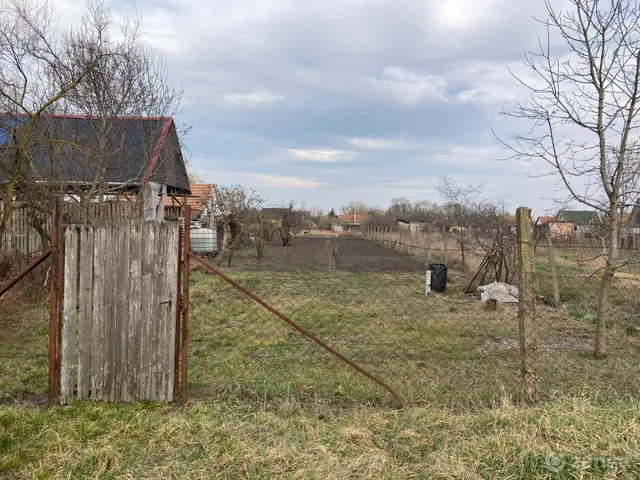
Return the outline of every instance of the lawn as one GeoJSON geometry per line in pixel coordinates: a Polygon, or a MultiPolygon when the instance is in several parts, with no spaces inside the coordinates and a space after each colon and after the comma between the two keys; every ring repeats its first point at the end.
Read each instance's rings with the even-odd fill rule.
{"type": "Polygon", "coordinates": [[[596,407],[584,400],[562,401],[535,408],[517,408],[509,404],[481,412],[448,413],[442,410],[418,407],[398,411],[386,408],[360,406],[347,409],[330,408],[325,406],[298,408],[284,405],[267,407],[247,400],[195,402],[183,410],[155,404],[113,405],[83,402],[47,410],[23,407],[0,407],[0,478],[134,478],[138,479],[273,478],[306,479],[380,478],[465,479],[494,478],[639,478],[640,404],[631,400],[596,407]]]}
{"type": "Polygon", "coordinates": [[[517,407],[519,365],[518,360],[516,306],[502,305],[493,312],[475,298],[463,295],[455,276],[446,294],[424,295],[424,265],[412,257],[357,239],[313,239],[301,239],[292,249],[271,248],[259,263],[249,251],[241,252],[227,274],[317,336],[393,387],[408,406],[398,411],[390,394],[335,358],[215,276],[195,269],[191,279],[190,403],[186,408],[146,403],[115,405],[81,402],[48,410],[44,406],[47,377],[47,309],[44,300],[25,302],[18,315],[0,320],[0,478],[543,478],[599,478],[617,471],[618,478],[640,477],[640,420],[637,379],[640,375],[638,336],[617,325],[609,333],[611,356],[597,363],[590,354],[594,326],[577,302],[558,309],[539,305],[541,382],[544,402],[539,407],[517,407]]]}

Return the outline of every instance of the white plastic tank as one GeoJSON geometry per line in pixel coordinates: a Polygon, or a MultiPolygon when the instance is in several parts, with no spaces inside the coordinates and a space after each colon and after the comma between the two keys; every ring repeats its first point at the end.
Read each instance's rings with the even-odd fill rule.
{"type": "Polygon", "coordinates": [[[217,233],[216,229],[208,228],[192,228],[190,233],[191,245],[191,251],[195,253],[208,254],[214,254],[218,252],[217,237],[217,233]]]}

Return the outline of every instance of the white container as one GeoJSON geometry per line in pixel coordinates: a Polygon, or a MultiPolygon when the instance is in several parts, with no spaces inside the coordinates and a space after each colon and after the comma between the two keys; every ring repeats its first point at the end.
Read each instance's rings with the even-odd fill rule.
{"type": "Polygon", "coordinates": [[[218,249],[217,240],[217,232],[215,229],[207,228],[195,228],[190,230],[191,247],[191,251],[195,253],[210,254],[217,253],[218,249]]]}

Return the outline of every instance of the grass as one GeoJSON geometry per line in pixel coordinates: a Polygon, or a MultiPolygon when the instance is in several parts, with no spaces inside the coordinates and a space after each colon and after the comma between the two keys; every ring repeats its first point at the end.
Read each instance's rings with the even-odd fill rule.
{"type": "Polygon", "coordinates": [[[359,407],[342,410],[322,408],[264,408],[245,401],[196,403],[182,410],[154,404],[112,405],[81,402],[48,410],[18,407],[0,407],[0,478],[150,478],[289,478],[293,479],[394,478],[586,478],[637,478],[640,473],[640,404],[631,400],[617,402],[604,407],[590,404],[583,400],[567,400],[533,408],[517,408],[507,403],[498,408],[481,412],[452,413],[420,407],[398,411],[383,408],[359,407]]]}
{"type": "MultiPolygon", "coordinates": [[[[515,400],[519,390],[517,308],[501,304],[497,312],[488,311],[485,305],[473,298],[454,292],[425,298],[421,274],[282,273],[235,271],[230,274],[240,283],[357,363],[391,385],[409,403],[464,409],[494,406],[505,395],[515,400]]],[[[353,402],[387,406],[391,400],[388,394],[307,340],[275,317],[211,275],[194,274],[192,288],[194,328],[200,333],[193,337],[194,357],[190,366],[194,372],[193,393],[198,399],[221,395],[251,395],[269,400],[292,395],[302,402],[319,397],[328,402],[342,404],[353,402]]],[[[578,309],[554,309],[540,304],[539,340],[543,393],[547,400],[557,395],[588,396],[605,400],[623,394],[638,394],[638,387],[631,379],[640,375],[638,356],[640,336],[629,336],[627,327],[612,328],[608,335],[612,354],[607,360],[595,361],[591,354],[595,326],[591,314],[578,309]]]]}
{"type": "Polygon", "coordinates": [[[540,376],[544,404],[529,408],[516,407],[519,382],[516,307],[501,304],[495,313],[475,298],[464,296],[456,284],[445,294],[425,297],[422,273],[352,272],[339,270],[274,272],[245,266],[227,271],[232,277],[304,327],[391,385],[409,402],[405,410],[396,410],[389,394],[330,355],[216,277],[194,271],[191,283],[190,403],[185,409],[148,403],[118,405],[78,402],[66,407],[42,408],[47,382],[47,312],[43,302],[25,305],[11,323],[5,321],[0,339],[0,478],[288,478],[295,479],[390,478],[640,478],[640,407],[638,391],[640,339],[634,323],[616,325],[608,334],[610,357],[596,362],[591,356],[593,329],[587,302],[574,301],[559,309],[538,305],[540,376]]]}

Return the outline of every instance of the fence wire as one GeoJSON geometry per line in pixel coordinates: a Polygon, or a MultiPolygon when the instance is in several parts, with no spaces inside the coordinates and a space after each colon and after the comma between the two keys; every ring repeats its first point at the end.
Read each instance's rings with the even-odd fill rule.
{"type": "MultiPolygon", "coordinates": [[[[464,293],[487,252],[470,246],[466,253],[466,269],[460,265],[460,252],[450,243],[445,250],[441,244],[384,239],[368,240],[355,235],[335,238],[317,237],[298,238],[292,248],[271,245],[262,261],[255,260],[250,249],[237,253],[232,268],[221,267],[225,273],[273,307],[389,385],[409,404],[424,404],[460,408],[490,405],[508,398],[517,400],[520,392],[520,357],[518,337],[518,303],[482,303],[477,292],[464,293]],[[430,263],[449,260],[448,288],[442,293],[425,293],[425,273],[430,263]]],[[[191,393],[197,397],[225,393],[265,399],[387,403],[392,401],[387,393],[314,344],[218,277],[196,270],[191,277],[192,322],[191,393]]],[[[584,262],[599,250],[575,246],[554,248],[561,301],[561,306],[549,305],[549,254],[542,245],[536,251],[537,308],[535,317],[537,330],[540,388],[543,400],[559,396],[587,396],[596,398],[639,393],[634,380],[640,372],[640,308],[638,265],[628,261],[607,293],[612,324],[607,330],[608,357],[600,361],[593,358],[599,265],[584,262]]],[[[637,252],[627,252],[635,259],[637,252]]]]}
{"type": "MultiPolygon", "coordinates": [[[[48,290],[51,262],[46,260],[16,283],[12,288],[0,297],[0,404],[18,402],[41,403],[45,397],[47,383],[48,301],[48,290]]],[[[29,256],[13,254],[0,257],[0,287],[17,274],[33,260],[29,256]]],[[[35,252],[36,256],[43,252],[35,252]]]]}

